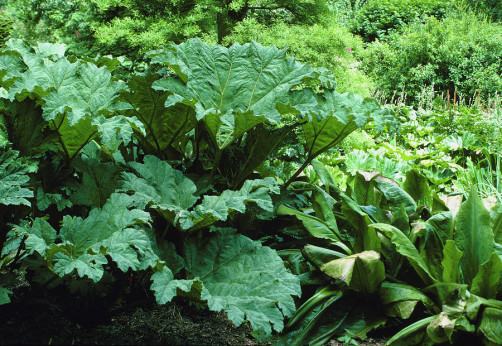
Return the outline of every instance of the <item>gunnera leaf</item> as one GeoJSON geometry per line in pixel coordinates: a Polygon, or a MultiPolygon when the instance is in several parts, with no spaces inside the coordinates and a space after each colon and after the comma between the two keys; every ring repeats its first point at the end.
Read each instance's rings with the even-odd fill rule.
{"type": "Polygon", "coordinates": [[[274,330],[279,332],[284,328],[283,319],[294,314],[295,306],[292,296],[299,296],[301,292],[299,279],[287,271],[282,260],[274,250],[244,236],[236,234],[234,230],[228,229],[219,229],[217,233],[212,233],[209,237],[199,238],[192,237],[187,240],[184,247],[187,276],[187,280],[173,280],[172,273],[168,270],[156,273],[152,278],[153,282],[152,286],[158,302],[162,304],[168,302],[178,293],[191,292],[193,298],[206,301],[210,310],[217,311],[225,311],[232,322],[238,326],[245,320],[249,321],[254,330],[270,333],[274,330]],[[202,283],[202,287],[192,287],[202,283]]]}
{"type": "Polygon", "coordinates": [[[246,209],[246,203],[255,202],[261,209],[268,211],[274,211],[270,193],[280,194],[276,179],[268,177],[264,179],[252,180],[247,180],[239,191],[225,190],[219,195],[204,195],[201,203],[192,208],[198,199],[194,194],[198,191],[195,183],[188,178],[184,176],[182,172],[174,169],[167,163],[153,156],[146,155],[143,163],[133,162],[129,164],[137,173],[122,173],[123,180],[121,191],[128,192],[134,192],[134,198],[155,209],[168,221],[184,230],[192,231],[203,228],[208,227],[218,221],[226,221],[229,215],[233,211],[244,213],[246,209]]]}
{"type": "Polygon", "coordinates": [[[37,252],[45,261],[45,265],[56,274],[62,277],[76,273],[82,278],[86,276],[95,282],[100,281],[104,273],[104,265],[108,263],[107,255],[112,259],[122,271],[145,269],[149,266],[156,266],[159,261],[155,253],[154,237],[149,236],[146,225],[150,220],[149,214],[134,207],[136,203],[131,196],[116,193],[111,196],[103,207],[92,209],[87,218],[64,216],[62,227],[58,233],[46,220],[36,218],[31,226],[15,226],[14,230],[19,237],[26,236],[25,247],[29,253],[37,252]],[[145,229],[134,228],[142,224],[145,229]]]}
{"type": "Polygon", "coordinates": [[[28,184],[29,178],[28,174],[31,170],[30,166],[18,158],[18,152],[10,149],[4,150],[0,148],[0,204],[7,205],[21,205],[32,206],[28,198],[34,197],[33,192],[24,186],[28,184]]]}
{"type": "Polygon", "coordinates": [[[153,85],[154,89],[173,93],[166,100],[166,108],[184,100],[188,100],[195,103],[197,121],[204,119],[211,136],[221,150],[255,126],[264,122],[279,123],[281,118],[276,106],[288,95],[293,87],[301,84],[304,80],[319,77],[311,67],[286,57],[286,51],[271,47],[264,47],[255,42],[243,45],[235,44],[228,48],[217,46],[210,46],[197,39],[193,39],[179,45],[174,45],[164,50],[149,52],[152,62],[164,64],[176,72],[178,78],[166,78],[156,81],[153,85]]]}

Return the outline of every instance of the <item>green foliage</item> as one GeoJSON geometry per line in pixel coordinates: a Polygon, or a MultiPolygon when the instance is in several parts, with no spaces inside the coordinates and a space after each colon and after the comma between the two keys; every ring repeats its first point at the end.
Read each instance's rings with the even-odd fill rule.
{"type": "MultiPolygon", "coordinates": [[[[112,58],[81,59],[65,56],[65,45],[41,43],[32,48],[19,40],[9,40],[7,49],[0,53],[0,67],[2,106],[2,145],[18,149],[19,153],[8,149],[0,174],[7,182],[8,197],[2,204],[13,226],[2,246],[0,302],[7,302],[10,287],[2,272],[21,266],[33,280],[48,287],[65,284],[75,293],[111,292],[110,282],[120,283],[121,275],[140,272],[153,278],[152,291],[160,304],[179,296],[207,305],[210,310],[224,311],[237,326],[247,320],[258,333],[267,334],[283,330],[283,319],[295,313],[294,297],[301,294],[299,278],[288,272],[277,252],[259,241],[273,223],[278,200],[295,200],[294,194],[286,189],[316,157],[336,145],[353,131],[372,121],[379,130],[393,124],[393,115],[371,99],[335,92],[333,75],[325,70],[320,71],[287,57],[285,51],[255,43],[229,47],[209,46],[197,39],[149,53],[153,67],[120,80],[115,74],[121,62],[112,58]],[[281,187],[274,177],[259,173],[261,166],[286,137],[293,138],[293,129],[303,130],[305,138],[303,164],[296,172],[287,172],[288,180],[281,187]],[[36,190],[36,201],[27,212],[21,208],[29,206],[36,190]]],[[[350,283],[374,292],[374,283],[360,283],[362,268],[373,268],[382,274],[378,259],[372,254],[353,263],[356,273],[350,283]]]]}
{"type": "Polygon", "coordinates": [[[5,206],[12,205],[22,205],[31,206],[30,200],[29,202],[27,198],[31,198],[34,196],[33,192],[26,188],[29,178],[27,174],[31,171],[30,166],[18,158],[18,152],[10,149],[4,150],[0,150],[0,204],[5,206]]]}
{"type": "Polygon", "coordinates": [[[366,97],[370,96],[373,92],[374,87],[372,81],[358,68],[359,64],[353,55],[363,50],[361,40],[348,32],[346,28],[342,26],[333,19],[328,20],[323,24],[316,24],[308,26],[300,25],[290,25],[280,22],[269,25],[263,24],[252,18],[237,24],[231,34],[223,41],[227,44],[238,42],[242,43],[255,41],[265,45],[274,45],[280,48],[288,48],[289,54],[299,61],[317,68],[321,67],[329,69],[333,74],[337,82],[337,92],[353,92],[366,97]]]}
{"type": "Polygon", "coordinates": [[[277,20],[286,22],[311,24],[319,20],[326,11],[325,0],[301,0],[289,1],[279,0],[264,2],[256,0],[249,1],[237,0],[218,1],[214,0],[199,0],[180,2],[175,0],[163,1],[150,1],[146,5],[144,1],[134,0],[121,1],[111,0],[73,1],[51,0],[9,0],[8,5],[9,10],[17,20],[17,35],[33,43],[40,40],[67,43],[70,51],[77,54],[99,53],[120,56],[124,55],[132,59],[134,67],[138,67],[137,63],[142,60],[144,53],[171,43],[180,43],[190,38],[205,36],[209,42],[221,42],[231,31],[234,25],[248,17],[254,17],[261,21],[268,22],[277,20]]]}
{"type": "Polygon", "coordinates": [[[9,15],[8,11],[4,9],[0,9],[0,44],[3,46],[6,41],[10,38],[13,30],[13,22],[14,22],[13,18],[9,15]]]}
{"type": "Polygon", "coordinates": [[[293,314],[295,306],[292,295],[301,295],[299,281],[296,276],[287,272],[281,259],[274,250],[244,236],[235,234],[235,229],[214,229],[215,233],[203,239],[191,239],[185,243],[184,258],[189,276],[184,280],[173,280],[172,273],[168,270],[158,272],[152,276],[152,289],[155,293],[158,302],[163,304],[169,301],[181,291],[190,296],[195,296],[199,299],[207,302],[210,310],[217,311],[223,310],[227,312],[228,318],[238,326],[245,320],[249,321],[253,329],[270,334],[273,329],[280,332],[283,328],[283,319],[293,314]]]}
{"type": "Polygon", "coordinates": [[[376,79],[378,90],[389,100],[396,94],[406,94],[407,102],[418,103],[423,92],[431,92],[433,100],[436,95],[447,95],[451,102],[455,95],[471,102],[476,98],[487,99],[501,92],[502,88],[500,77],[502,70],[500,59],[502,45],[500,39],[502,31],[500,25],[488,23],[471,14],[465,14],[449,17],[442,21],[432,18],[427,19],[425,24],[417,23],[410,26],[384,43],[380,42],[372,43],[361,55],[363,69],[376,79]]]}
{"type": "Polygon", "coordinates": [[[451,1],[429,0],[371,0],[366,3],[355,15],[352,21],[351,31],[363,37],[366,42],[371,42],[377,39],[381,40],[385,40],[387,35],[392,32],[401,30],[403,26],[417,21],[421,21],[430,16],[439,19],[443,19],[452,6],[451,1]]]}
{"type": "Polygon", "coordinates": [[[500,1],[496,0],[457,0],[458,4],[465,6],[469,9],[473,10],[481,15],[487,16],[494,21],[502,21],[502,5],[500,1]]]}

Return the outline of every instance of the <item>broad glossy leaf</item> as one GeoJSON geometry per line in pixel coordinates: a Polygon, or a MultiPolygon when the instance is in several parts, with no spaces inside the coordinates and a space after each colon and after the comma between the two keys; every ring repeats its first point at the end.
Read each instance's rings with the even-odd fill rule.
{"type": "Polygon", "coordinates": [[[431,189],[429,185],[428,179],[417,171],[418,170],[413,169],[406,173],[406,179],[403,185],[403,189],[409,194],[418,206],[423,206],[432,207],[433,198],[431,189]]]}
{"type": "Polygon", "coordinates": [[[434,283],[435,279],[430,272],[415,246],[411,242],[400,230],[390,225],[386,224],[373,224],[369,226],[378,230],[383,234],[390,239],[392,243],[396,246],[396,250],[402,255],[406,257],[410,263],[417,273],[426,284],[434,283]]]}
{"type": "Polygon", "coordinates": [[[383,177],[377,177],[376,180],[378,188],[384,195],[389,205],[393,206],[398,207],[402,204],[404,204],[406,212],[410,215],[416,211],[417,207],[416,203],[410,195],[400,187],[399,188],[398,184],[391,180],[383,177]]]}
{"type": "Polygon", "coordinates": [[[463,252],[463,256],[460,261],[460,265],[462,272],[464,282],[470,285],[473,279],[476,275],[481,265],[489,261],[494,248],[494,235],[491,228],[489,211],[485,209],[484,205],[477,195],[477,190],[472,189],[468,199],[462,204],[458,213],[455,219],[455,243],[459,250],[463,252]]]}
{"type": "Polygon", "coordinates": [[[434,305],[434,302],[423,293],[414,287],[409,285],[400,284],[387,282],[383,282],[380,288],[379,293],[382,304],[386,306],[387,313],[388,315],[405,319],[409,318],[414,310],[418,302],[422,302],[425,306],[430,307],[434,305]]]}
{"type": "Polygon", "coordinates": [[[371,294],[377,291],[385,278],[385,269],[383,264],[380,259],[380,254],[374,251],[365,251],[360,253],[345,257],[333,260],[322,265],[320,269],[325,273],[333,278],[341,280],[345,282],[349,288],[363,293],[364,294],[371,294]]]}
{"type": "Polygon", "coordinates": [[[428,325],[437,318],[438,314],[418,321],[406,327],[394,335],[391,339],[387,341],[387,345],[431,345],[435,344],[428,338],[426,331],[428,325]]]}
{"type": "Polygon", "coordinates": [[[460,267],[459,265],[463,252],[457,249],[453,240],[446,240],[443,250],[443,258],[442,265],[443,269],[442,280],[445,282],[460,283],[460,267]]]}
{"type": "Polygon", "coordinates": [[[449,315],[445,312],[441,312],[433,321],[431,321],[426,330],[429,337],[434,343],[443,343],[449,341],[451,342],[451,337],[453,333],[455,327],[455,323],[456,319],[451,319],[449,315]]]}
{"type": "Polygon", "coordinates": [[[479,329],[487,339],[496,344],[502,344],[502,310],[488,307],[483,311],[481,322],[479,329]]]}
{"type": "Polygon", "coordinates": [[[478,272],[474,278],[472,282],[471,293],[487,299],[492,299],[496,298],[500,280],[502,272],[502,261],[496,253],[492,253],[489,261],[481,265],[478,272]]]}
{"type": "Polygon", "coordinates": [[[327,222],[314,216],[310,215],[304,213],[282,205],[277,209],[277,215],[286,215],[295,216],[299,220],[300,220],[308,232],[313,236],[317,238],[326,239],[336,242],[341,240],[337,233],[338,229],[333,229],[329,226],[327,222]]]}
{"type": "Polygon", "coordinates": [[[302,250],[302,255],[306,258],[317,267],[319,268],[323,265],[335,259],[342,258],[348,255],[347,254],[336,251],[326,248],[316,246],[312,245],[306,245],[302,250]]]}

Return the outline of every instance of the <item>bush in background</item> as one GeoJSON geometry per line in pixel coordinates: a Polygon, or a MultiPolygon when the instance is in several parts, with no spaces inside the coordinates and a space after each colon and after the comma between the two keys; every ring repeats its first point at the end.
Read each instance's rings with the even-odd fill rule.
{"type": "Polygon", "coordinates": [[[479,14],[487,16],[494,21],[502,21],[502,1],[498,0],[458,0],[458,4],[465,6],[479,14]]]}
{"type": "Polygon", "coordinates": [[[11,34],[13,27],[13,19],[5,9],[0,9],[0,45],[4,46],[4,44],[9,38],[11,34]]]}
{"type": "Polygon", "coordinates": [[[359,63],[353,55],[363,50],[363,44],[361,39],[353,35],[344,27],[333,22],[324,25],[316,24],[310,26],[290,25],[283,23],[276,23],[268,26],[260,23],[253,19],[243,21],[234,28],[233,33],[223,42],[227,45],[237,42],[242,43],[256,41],[263,45],[274,45],[280,48],[288,48],[289,54],[298,60],[314,67],[324,67],[332,71],[337,81],[337,91],[342,93],[350,91],[367,97],[373,94],[374,84],[366,74],[358,68],[359,63]]]}
{"type": "Polygon", "coordinates": [[[428,18],[425,24],[416,23],[408,27],[401,34],[395,34],[385,42],[376,41],[360,54],[362,61],[362,68],[374,77],[379,92],[389,99],[397,94],[406,93],[408,103],[417,104],[424,93],[449,95],[452,99],[455,91],[459,98],[472,99],[480,97],[486,99],[502,93],[502,26],[482,19],[473,14],[465,13],[440,21],[434,18],[428,18]]]}
{"type": "Polygon", "coordinates": [[[417,21],[421,21],[430,16],[440,19],[444,18],[447,13],[452,7],[451,2],[442,0],[370,0],[356,13],[351,25],[351,31],[356,34],[360,35],[367,42],[371,42],[378,38],[381,40],[392,31],[399,30],[405,25],[417,21]]]}

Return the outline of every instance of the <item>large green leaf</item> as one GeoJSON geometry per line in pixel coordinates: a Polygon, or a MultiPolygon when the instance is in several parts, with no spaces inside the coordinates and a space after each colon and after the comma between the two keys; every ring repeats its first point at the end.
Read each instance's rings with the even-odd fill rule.
{"type": "Polygon", "coordinates": [[[501,278],[502,270],[502,261],[496,253],[492,253],[492,255],[489,261],[481,265],[477,274],[473,279],[472,283],[471,292],[472,293],[481,297],[489,299],[496,298],[498,292],[498,286],[501,278]]]}
{"type": "Polygon", "coordinates": [[[417,171],[413,169],[406,173],[406,179],[403,185],[403,189],[411,196],[418,206],[423,206],[432,207],[433,198],[432,191],[428,183],[428,179],[417,171]]]}
{"type": "Polygon", "coordinates": [[[479,327],[479,331],[484,334],[484,336],[494,344],[502,344],[502,310],[493,308],[487,307],[483,312],[481,323],[479,327]]]}
{"type": "Polygon", "coordinates": [[[385,269],[383,264],[380,260],[380,254],[374,251],[365,251],[353,255],[333,260],[320,266],[320,269],[325,273],[333,278],[341,280],[345,282],[349,288],[363,293],[364,294],[371,294],[377,291],[385,278],[385,269]]]}
{"type": "Polygon", "coordinates": [[[380,116],[381,108],[375,100],[371,99],[364,99],[358,95],[350,93],[340,94],[334,91],[327,91],[317,97],[318,107],[311,108],[310,112],[308,113],[309,121],[303,125],[306,141],[308,157],[314,158],[321,153],[341,142],[344,138],[356,129],[364,126],[371,120],[380,116]]]}
{"type": "Polygon", "coordinates": [[[75,270],[79,277],[86,276],[95,282],[100,281],[104,273],[104,265],[108,263],[107,255],[123,271],[144,269],[149,266],[155,267],[159,261],[154,252],[154,245],[146,230],[132,228],[138,224],[144,224],[150,222],[150,217],[148,213],[135,208],[136,203],[132,197],[124,194],[113,194],[102,209],[96,208],[92,210],[87,218],[64,216],[62,227],[58,234],[44,219],[36,218],[31,227],[16,226],[14,230],[18,235],[26,237],[25,248],[30,253],[36,252],[45,259],[47,267],[55,273],[62,277],[73,274],[75,270]]]}
{"type": "Polygon", "coordinates": [[[200,204],[193,207],[198,198],[193,195],[197,190],[196,184],[183,175],[181,171],[171,168],[169,164],[153,156],[146,156],[143,164],[135,162],[130,163],[140,177],[132,173],[123,173],[124,182],[122,187],[122,191],[134,191],[136,199],[158,210],[166,220],[184,230],[194,231],[211,225],[218,221],[226,221],[232,210],[241,213],[245,212],[247,203],[253,202],[266,211],[273,211],[273,206],[270,194],[280,192],[277,186],[277,182],[272,177],[256,180],[247,180],[239,191],[225,190],[219,195],[204,195],[200,204]]]}
{"type": "Polygon", "coordinates": [[[416,211],[417,207],[415,202],[412,197],[395,182],[391,180],[384,177],[377,177],[376,179],[377,185],[379,189],[384,195],[389,205],[396,208],[403,204],[408,215],[412,214],[416,211]]]}
{"type": "Polygon", "coordinates": [[[456,248],[454,240],[446,240],[443,250],[443,258],[442,265],[443,269],[442,280],[445,282],[460,283],[460,268],[459,263],[463,253],[456,248]]]}
{"type": "Polygon", "coordinates": [[[140,177],[132,173],[122,173],[123,180],[122,191],[134,191],[136,199],[143,200],[145,204],[151,204],[153,208],[158,209],[161,214],[169,221],[173,224],[177,214],[181,211],[190,208],[198,199],[193,195],[197,190],[196,185],[189,179],[184,176],[181,171],[175,170],[166,162],[162,161],[156,157],[148,155],[144,159],[144,163],[131,162],[130,165],[140,177]]]}
{"type": "MultiPolygon", "coordinates": [[[[180,103],[165,107],[166,100],[170,93],[159,91],[152,89],[152,85],[159,77],[152,74],[148,74],[144,76],[134,75],[128,84],[129,90],[121,93],[122,99],[128,103],[131,107],[124,113],[130,116],[135,116],[144,124],[146,132],[146,136],[140,136],[140,142],[145,150],[149,149],[149,153],[154,153],[158,156],[173,150],[177,151],[179,155],[184,153],[184,147],[186,143],[187,134],[197,123],[194,106],[190,103],[186,104],[180,103]]],[[[183,103],[187,100],[179,100],[183,103]]]]}
{"type": "Polygon", "coordinates": [[[7,205],[21,205],[32,206],[28,198],[32,198],[34,195],[32,191],[25,187],[30,179],[27,174],[30,172],[30,166],[18,158],[18,152],[10,149],[4,150],[0,148],[0,204],[7,205]]]}
{"type": "Polygon", "coordinates": [[[381,302],[385,307],[388,315],[405,319],[409,318],[414,310],[418,302],[422,302],[427,307],[434,306],[434,302],[423,293],[414,287],[409,285],[387,282],[383,282],[379,291],[381,302]]]}
{"type": "Polygon", "coordinates": [[[472,189],[468,199],[461,205],[455,219],[455,243],[459,250],[463,252],[463,256],[460,261],[460,265],[464,282],[470,285],[473,279],[479,271],[481,265],[489,261],[491,257],[494,247],[494,235],[491,228],[489,211],[484,206],[475,189],[472,189]]]}
{"type": "Polygon", "coordinates": [[[432,284],[436,279],[431,274],[426,264],[413,244],[400,230],[390,225],[377,223],[378,224],[371,224],[370,227],[376,229],[391,240],[392,243],[396,246],[396,250],[402,255],[406,257],[421,279],[427,284],[432,284]]]}
{"type": "Polygon", "coordinates": [[[322,220],[315,216],[309,215],[304,213],[282,205],[277,209],[277,215],[286,215],[295,216],[299,220],[300,220],[306,229],[312,236],[317,238],[326,239],[336,242],[341,240],[338,233],[338,230],[331,228],[327,222],[322,220]]]}
{"type": "Polygon", "coordinates": [[[159,62],[172,68],[181,80],[169,78],[158,80],[153,85],[155,89],[174,93],[167,98],[166,107],[184,100],[195,100],[197,119],[204,119],[208,129],[214,141],[221,150],[255,126],[265,121],[279,123],[281,117],[275,106],[290,93],[291,88],[302,83],[305,79],[317,77],[313,69],[290,58],[286,58],[286,52],[275,47],[263,47],[255,42],[243,45],[235,44],[228,48],[217,46],[209,46],[196,38],[179,45],[174,45],[165,50],[151,52],[152,62],[159,62]]]}
{"type": "Polygon", "coordinates": [[[189,280],[172,280],[172,274],[167,270],[160,274],[152,276],[153,283],[151,288],[155,291],[158,303],[164,303],[172,299],[180,290],[186,292],[199,293],[198,299],[207,301],[210,310],[226,312],[229,319],[233,321],[235,325],[239,325],[245,320],[249,321],[253,329],[269,333],[273,330],[279,331],[283,330],[283,318],[292,315],[295,310],[293,295],[299,296],[301,292],[299,279],[287,271],[281,259],[274,250],[248,238],[228,229],[221,229],[210,237],[188,239],[184,247],[186,267],[189,280]],[[203,283],[202,289],[193,291],[192,284],[203,283]]]}
{"type": "MultiPolygon", "coordinates": [[[[117,137],[127,142],[133,127],[138,128],[139,132],[144,132],[136,118],[126,118],[115,114],[128,106],[118,101],[119,92],[127,89],[126,83],[113,79],[110,71],[104,66],[100,67],[93,63],[77,60],[71,63],[64,55],[64,46],[51,44],[47,45],[41,44],[34,48],[27,48],[23,42],[12,40],[8,46],[10,48],[2,53],[17,59],[17,63],[10,62],[7,66],[0,65],[0,69],[9,67],[18,69],[15,73],[11,73],[9,80],[5,80],[0,86],[7,90],[10,101],[22,101],[28,99],[36,100],[37,105],[42,105],[42,119],[51,124],[51,129],[59,134],[59,144],[69,158],[73,158],[77,151],[96,135],[100,134],[104,142],[109,146],[111,137],[117,137]]],[[[25,118],[34,124],[41,125],[40,121],[32,118],[25,118]]],[[[33,134],[37,135],[40,126],[36,126],[33,134]]]]}

